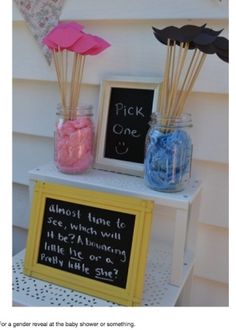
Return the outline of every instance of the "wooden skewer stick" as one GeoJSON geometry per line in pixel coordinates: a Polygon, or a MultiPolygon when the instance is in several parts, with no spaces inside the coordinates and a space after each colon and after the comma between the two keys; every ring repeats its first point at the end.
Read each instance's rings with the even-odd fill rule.
{"type": "Polygon", "coordinates": [[[160,86],[160,90],[159,94],[158,103],[157,111],[160,113],[162,113],[163,105],[164,102],[163,97],[164,99],[164,94],[163,87],[164,81],[163,81],[160,86]]]}
{"type": "Polygon", "coordinates": [[[71,110],[70,108],[71,112],[77,111],[75,109],[75,94],[76,92],[75,87],[77,83],[78,68],[79,64],[79,54],[76,54],[75,65],[75,69],[73,73],[74,76],[72,84],[72,99],[71,110]]]}
{"type": "Polygon", "coordinates": [[[179,107],[180,111],[182,111],[186,101],[190,93],[197,78],[199,74],[203,64],[206,58],[207,54],[203,53],[194,73],[190,82],[189,83],[187,91],[185,93],[181,103],[179,107]]]}
{"type": "Polygon", "coordinates": [[[76,113],[79,101],[80,92],[82,79],[83,71],[84,70],[85,56],[78,54],[76,54],[76,58],[74,63],[75,63],[73,71],[73,77],[71,85],[72,92],[71,93],[71,106],[72,118],[75,118],[76,113]]]}
{"type": "Polygon", "coordinates": [[[180,90],[183,91],[185,87],[187,80],[194,65],[194,61],[196,57],[197,53],[198,53],[199,56],[198,49],[195,49],[192,57],[189,66],[185,75],[185,77],[180,90]]]}
{"type": "Polygon", "coordinates": [[[180,47],[178,57],[178,61],[176,71],[174,77],[174,79],[172,79],[170,92],[169,92],[167,101],[167,105],[165,111],[165,117],[167,118],[169,114],[170,109],[172,101],[173,93],[174,93],[175,85],[178,73],[180,61],[182,49],[182,47],[180,47]]]}
{"type": "Polygon", "coordinates": [[[173,82],[174,73],[175,67],[175,61],[176,45],[176,41],[174,41],[173,48],[172,56],[171,65],[171,72],[170,85],[170,89],[172,88],[173,82]]]}
{"type": "Polygon", "coordinates": [[[167,44],[167,52],[166,61],[165,65],[164,76],[161,89],[161,96],[160,103],[161,101],[160,108],[160,113],[164,114],[166,104],[167,100],[168,81],[168,77],[169,73],[168,74],[170,63],[170,50],[171,52],[170,43],[170,39],[168,39],[167,44]]]}
{"type": "Polygon", "coordinates": [[[76,108],[77,106],[76,102],[77,96],[76,97],[78,82],[79,84],[79,74],[81,62],[81,55],[77,53],[76,56],[76,60],[74,74],[74,78],[72,88],[72,106],[71,108],[72,112],[76,112],[76,108]]]}
{"type": "Polygon", "coordinates": [[[159,112],[160,112],[162,116],[161,121],[161,125],[165,126],[167,121],[166,116],[167,109],[170,91],[171,88],[173,83],[173,79],[175,63],[175,55],[176,43],[174,40],[172,45],[170,40],[169,38],[167,41],[167,53],[165,66],[164,77],[163,82],[161,87],[160,98],[159,112]]]}
{"type": "MultiPolygon", "coordinates": [[[[171,91],[173,86],[173,82],[175,67],[175,63],[176,45],[176,41],[173,41],[173,45],[170,46],[170,57],[168,65],[169,67],[167,81],[166,99],[167,100],[169,100],[170,94],[171,91]]],[[[165,113],[167,110],[167,101],[166,104],[165,113]]]]}
{"type": "Polygon", "coordinates": [[[58,64],[55,50],[53,50],[53,58],[54,64],[56,71],[57,77],[57,81],[59,86],[59,90],[61,90],[60,79],[60,75],[59,68],[58,64]]]}
{"type": "MultiPolygon", "coordinates": [[[[171,93],[174,83],[174,79],[175,69],[176,46],[176,41],[174,41],[173,48],[173,50],[171,54],[171,58],[170,67],[171,67],[170,72],[170,82],[168,90],[167,99],[168,101],[170,98],[171,93]]],[[[166,118],[168,118],[168,108],[166,108],[166,118]]],[[[166,122],[167,125],[168,121],[168,119],[166,122]]],[[[170,101],[171,103],[171,100],[170,101]]]]}
{"type": "Polygon", "coordinates": [[[181,102],[183,99],[189,84],[194,73],[198,62],[199,62],[200,51],[197,49],[195,49],[195,50],[190,63],[184,79],[183,83],[181,87],[180,92],[176,106],[177,115],[178,113],[179,115],[182,111],[180,108],[181,102]]]}
{"type": "Polygon", "coordinates": [[[54,49],[53,52],[53,58],[56,71],[58,84],[59,88],[59,92],[61,100],[63,114],[65,114],[65,109],[66,107],[64,97],[62,83],[62,77],[61,70],[58,58],[58,51],[57,53],[54,49]]]}
{"type": "Polygon", "coordinates": [[[59,68],[61,81],[61,89],[62,95],[64,102],[63,101],[64,107],[65,115],[66,113],[66,105],[65,88],[65,80],[64,69],[63,52],[60,48],[59,46],[58,52],[57,52],[59,68]]]}
{"type": "Polygon", "coordinates": [[[61,92],[62,85],[61,87],[61,77],[60,66],[58,61],[58,57],[56,52],[55,49],[53,53],[53,57],[55,68],[56,69],[58,84],[61,92]]]}
{"type": "Polygon", "coordinates": [[[164,93],[164,108],[162,110],[163,115],[165,112],[167,102],[168,98],[169,88],[169,77],[171,61],[172,53],[172,48],[170,44],[170,39],[168,39],[168,49],[166,65],[164,77],[164,88],[165,86],[164,93]]]}
{"type": "Polygon", "coordinates": [[[195,82],[199,74],[202,67],[207,56],[207,54],[203,53],[200,60],[198,67],[189,85],[187,92],[186,98],[187,98],[192,89],[195,82]]]}
{"type": "Polygon", "coordinates": [[[174,76],[171,83],[171,87],[168,98],[167,106],[165,110],[165,114],[166,118],[168,118],[170,114],[171,105],[173,101],[173,97],[175,90],[176,87],[175,87],[178,75],[181,60],[182,54],[182,52],[183,48],[181,43],[179,50],[178,56],[178,60],[177,65],[174,76]]]}
{"type": "Polygon", "coordinates": [[[71,75],[70,90],[70,103],[69,108],[71,111],[73,104],[73,99],[74,87],[75,81],[76,67],[77,59],[77,55],[75,52],[73,58],[73,63],[71,75]]]}
{"type": "Polygon", "coordinates": [[[67,109],[68,112],[70,110],[68,109],[69,103],[69,92],[68,88],[69,90],[68,74],[68,66],[69,68],[68,61],[68,53],[69,53],[66,49],[65,52],[65,97],[67,109]]]}
{"type": "Polygon", "coordinates": [[[82,80],[84,68],[86,56],[82,55],[81,58],[80,64],[79,77],[77,88],[76,101],[76,105],[80,104],[79,103],[79,101],[81,86],[82,80]]]}
{"type": "Polygon", "coordinates": [[[68,67],[67,58],[67,52],[68,51],[64,50],[62,51],[61,52],[62,61],[63,79],[63,89],[65,101],[66,108],[66,112],[68,112],[67,94],[67,72],[68,70],[67,65],[68,67]]]}
{"type": "Polygon", "coordinates": [[[180,45],[180,49],[179,54],[178,61],[174,78],[173,84],[168,102],[167,117],[169,118],[175,115],[175,107],[174,109],[175,104],[175,100],[178,88],[179,81],[180,77],[183,67],[187,54],[188,50],[188,43],[181,43],[180,45]]]}
{"type": "Polygon", "coordinates": [[[78,72],[77,72],[75,88],[75,97],[74,101],[75,103],[75,107],[79,106],[78,105],[79,94],[81,81],[81,72],[82,68],[83,56],[81,55],[80,54],[79,59],[78,72]]]}

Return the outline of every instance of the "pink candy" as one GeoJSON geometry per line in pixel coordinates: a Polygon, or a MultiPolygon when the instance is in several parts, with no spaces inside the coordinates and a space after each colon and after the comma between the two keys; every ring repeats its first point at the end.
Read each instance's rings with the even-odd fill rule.
{"type": "Polygon", "coordinates": [[[83,117],[73,120],[69,120],[58,124],[56,128],[55,141],[55,161],[57,166],[62,172],[69,173],[81,173],[87,170],[92,165],[93,159],[93,125],[91,121],[88,117],[83,117]]]}

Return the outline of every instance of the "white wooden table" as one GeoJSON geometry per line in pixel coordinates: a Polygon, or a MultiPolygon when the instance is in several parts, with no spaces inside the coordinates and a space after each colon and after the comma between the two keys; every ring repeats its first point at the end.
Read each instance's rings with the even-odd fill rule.
{"type": "MultiPolygon", "coordinates": [[[[115,173],[99,170],[91,170],[81,175],[68,175],[61,173],[55,168],[54,164],[47,164],[34,169],[29,173],[31,196],[36,181],[53,182],[58,184],[74,186],[81,188],[89,189],[111,193],[116,193],[146,199],[153,200],[157,206],[164,206],[173,209],[175,213],[175,219],[173,241],[170,246],[164,245],[160,242],[150,242],[149,255],[147,265],[145,280],[145,287],[143,295],[142,305],[147,306],[174,306],[180,301],[181,295],[186,289],[191,281],[191,275],[194,263],[194,255],[196,236],[196,230],[200,201],[201,184],[198,180],[192,179],[186,190],[176,193],[163,193],[152,190],[145,185],[143,178],[115,173]]],[[[64,306],[114,306],[114,303],[108,302],[76,292],[25,276],[22,272],[23,255],[23,251],[14,257],[14,280],[13,284],[14,300],[14,305],[41,306],[53,306],[57,305],[64,306]]]]}

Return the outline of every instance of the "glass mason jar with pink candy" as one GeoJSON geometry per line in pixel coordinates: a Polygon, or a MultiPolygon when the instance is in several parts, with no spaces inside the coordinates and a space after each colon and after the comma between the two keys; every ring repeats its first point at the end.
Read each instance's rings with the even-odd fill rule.
{"type": "Polygon", "coordinates": [[[85,172],[92,166],[93,160],[94,131],[92,106],[85,105],[83,106],[78,106],[75,112],[69,109],[63,112],[60,106],[58,108],[57,118],[54,137],[54,158],[57,168],[62,172],[70,174],[77,174],[85,172]]]}
{"type": "Polygon", "coordinates": [[[93,146],[94,132],[92,118],[92,106],[80,106],[80,94],[86,57],[91,56],[98,55],[110,46],[108,42],[99,36],[84,32],[84,26],[76,22],[62,22],[51,29],[43,39],[43,44],[47,46],[51,51],[56,72],[61,102],[61,106],[55,130],[55,162],[59,170],[65,173],[75,174],[84,172],[91,167],[93,160],[93,146]]]}

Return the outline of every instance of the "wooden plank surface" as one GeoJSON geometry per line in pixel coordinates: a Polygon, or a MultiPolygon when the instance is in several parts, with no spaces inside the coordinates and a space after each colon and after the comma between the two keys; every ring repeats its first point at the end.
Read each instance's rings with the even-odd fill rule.
{"type": "MultiPolygon", "coordinates": [[[[189,131],[192,137],[194,147],[193,150],[193,158],[208,161],[214,161],[224,163],[228,163],[228,100],[227,95],[220,94],[192,93],[189,98],[185,111],[192,113],[193,126],[189,131]]],[[[53,137],[56,114],[56,109],[59,99],[56,82],[48,82],[23,80],[15,80],[13,86],[13,97],[14,107],[13,126],[14,132],[42,137],[53,137]]],[[[92,104],[94,111],[94,119],[95,127],[97,127],[96,120],[98,113],[99,91],[100,87],[95,85],[83,85],[82,92],[81,102],[92,104]]]]}
{"type": "MultiPolygon", "coordinates": [[[[166,47],[155,39],[152,32],[152,26],[163,28],[169,25],[174,25],[181,26],[185,24],[189,24],[189,20],[152,21],[114,21],[86,22],[86,31],[103,37],[111,43],[111,47],[102,53],[96,56],[87,56],[85,66],[83,77],[83,83],[99,85],[103,79],[111,75],[130,75],[139,76],[162,77],[163,73],[166,55],[166,47]]],[[[18,22],[13,25],[13,77],[19,79],[23,79],[49,81],[56,81],[56,77],[55,70],[53,65],[49,66],[46,61],[39,47],[24,22],[18,22]]],[[[228,64],[219,59],[215,54],[208,55],[198,78],[193,88],[194,91],[218,93],[228,93],[228,64]]],[[[217,30],[224,29],[222,36],[228,34],[227,21],[215,20],[208,23],[210,27],[217,30]]],[[[203,20],[195,20],[190,23],[200,25],[206,22],[203,20]]],[[[192,51],[187,55],[190,57],[192,51]]]]}

